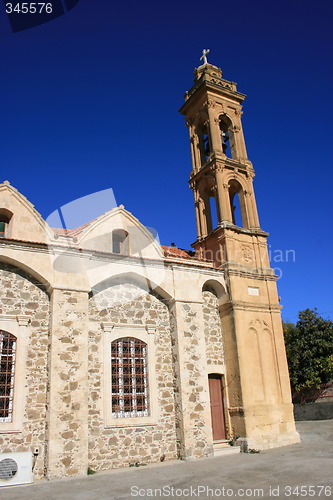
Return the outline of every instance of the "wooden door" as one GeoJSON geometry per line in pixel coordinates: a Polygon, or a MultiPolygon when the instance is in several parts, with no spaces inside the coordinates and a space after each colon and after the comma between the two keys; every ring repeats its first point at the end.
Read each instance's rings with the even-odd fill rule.
{"type": "Polygon", "coordinates": [[[214,441],[226,439],[226,434],[224,412],[223,400],[222,385],[222,379],[221,375],[215,374],[210,374],[209,377],[210,404],[211,410],[212,427],[213,437],[214,441]]]}

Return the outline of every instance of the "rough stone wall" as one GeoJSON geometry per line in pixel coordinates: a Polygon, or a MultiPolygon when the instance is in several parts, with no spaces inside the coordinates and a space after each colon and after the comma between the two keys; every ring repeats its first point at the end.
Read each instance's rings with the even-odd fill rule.
{"type": "MultiPolygon", "coordinates": [[[[0,262],[0,315],[24,315],[30,318],[28,346],[26,370],[26,400],[22,432],[16,433],[1,433],[1,421],[0,425],[0,451],[7,453],[12,452],[31,451],[33,447],[39,447],[40,453],[37,459],[34,471],[36,479],[44,476],[45,445],[46,433],[46,408],[48,367],[49,321],[49,298],[45,291],[30,277],[18,269],[0,262]]],[[[17,364],[21,361],[17,359],[17,364]]]]}
{"type": "Polygon", "coordinates": [[[52,319],[51,328],[50,379],[49,412],[49,443],[47,473],[50,479],[66,476],[72,476],[86,474],[87,468],[87,458],[88,436],[87,428],[88,410],[88,386],[87,382],[88,366],[87,362],[88,352],[88,292],[83,292],[54,289],[51,302],[52,319]]]}
{"type": "Polygon", "coordinates": [[[222,365],[224,362],[224,349],[221,322],[218,309],[218,299],[211,291],[203,291],[203,301],[204,329],[206,345],[207,364],[209,369],[209,365],[222,365]]]}
{"type": "Polygon", "coordinates": [[[89,334],[89,392],[90,396],[89,407],[89,464],[94,470],[108,469],[114,467],[128,466],[137,463],[159,462],[161,459],[170,460],[177,457],[173,376],[169,311],[167,306],[158,298],[151,293],[147,293],[131,282],[109,287],[93,296],[90,300],[89,307],[89,316],[94,325],[89,334]],[[149,366],[149,370],[154,370],[154,377],[157,382],[157,395],[160,412],[157,424],[128,427],[119,427],[105,428],[103,420],[102,382],[103,338],[103,332],[101,325],[102,321],[117,324],[146,325],[157,329],[154,335],[156,361],[155,366],[149,366]]]}
{"type": "Polygon", "coordinates": [[[177,408],[178,440],[181,458],[197,458],[210,455],[212,451],[211,432],[211,422],[209,402],[206,358],[204,354],[205,343],[202,331],[202,308],[201,304],[177,302],[173,308],[173,320],[177,329],[177,333],[174,337],[174,363],[177,370],[176,374],[177,394],[176,400],[177,408]]]}

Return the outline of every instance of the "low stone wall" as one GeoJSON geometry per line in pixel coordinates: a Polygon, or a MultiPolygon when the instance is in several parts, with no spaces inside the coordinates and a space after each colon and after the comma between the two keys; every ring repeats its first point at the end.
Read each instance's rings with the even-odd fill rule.
{"type": "Polygon", "coordinates": [[[333,418],[333,402],[328,402],[324,403],[317,403],[295,404],[294,407],[294,417],[296,421],[315,420],[325,420],[333,418]]]}

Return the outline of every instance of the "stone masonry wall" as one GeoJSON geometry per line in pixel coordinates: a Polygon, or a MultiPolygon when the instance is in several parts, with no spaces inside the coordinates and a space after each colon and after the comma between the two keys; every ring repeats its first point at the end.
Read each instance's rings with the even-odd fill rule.
{"type": "Polygon", "coordinates": [[[47,468],[48,478],[52,479],[67,476],[86,475],[87,469],[88,432],[87,426],[88,414],[88,386],[87,382],[88,372],[88,293],[84,292],[54,289],[52,294],[51,307],[52,320],[51,327],[50,378],[49,411],[49,444],[47,468]]]}
{"type": "MultiPolygon", "coordinates": [[[[0,424],[0,450],[5,453],[14,452],[31,451],[33,447],[39,447],[40,452],[34,469],[35,479],[44,476],[45,445],[46,433],[46,402],[48,369],[49,319],[49,298],[45,291],[30,277],[20,270],[6,264],[0,263],[0,315],[23,315],[29,317],[30,321],[28,330],[29,334],[26,370],[26,400],[22,431],[18,433],[2,433],[0,424]]],[[[20,363],[19,358],[15,362],[20,363]]]]}
{"type": "Polygon", "coordinates": [[[211,420],[209,402],[207,369],[205,351],[205,341],[202,333],[203,329],[202,304],[176,302],[173,307],[173,321],[178,334],[174,336],[174,363],[177,370],[176,374],[177,394],[176,402],[178,437],[181,458],[197,458],[210,455],[212,451],[211,420]]]}
{"type": "MultiPolygon", "coordinates": [[[[177,457],[173,379],[170,323],[168,307],[156,296],[152,293],[147,293],[133,283],[125,283],[112,286],[99,292],[90,299],[89,310],[90,319],[94,325],[89,334],[89,392],[90,396],[89,407],[89,465],[96,470],[107,469],[141,463],[157,462],[161,460],[171,460],[177,457]],[[102,381],[103,365],[103,332],[101,322],[110,322],[116,324],[142,325],[156,328],[154,335],[156,361],[155,366],[149,365],[148,369],[154,371],[154,377],[157,382],[157,403],[161,409],[157,424],[151,425],[116,427],[105,427],[103,419],[103,403],[111,404],[111,401],[103,402],[102,381]]],[[[126,336],[126,327],[123,334],[126,336]]]]}
{"type": "Polygon", "coordinates": [[[209,370],[209,365],[223,365],[224,361],[224,352],[222,328],[218,308],[218,299],[211,291],[203,291],[203,301],[204,329],[206,345],[207,364],[209,370]]]}

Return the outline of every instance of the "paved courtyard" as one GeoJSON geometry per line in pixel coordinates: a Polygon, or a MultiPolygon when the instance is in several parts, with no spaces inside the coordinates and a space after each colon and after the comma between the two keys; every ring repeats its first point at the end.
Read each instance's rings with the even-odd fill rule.
{"type": "Polygon", "coordinates": [[[50,482],[40,481],[32,485],[0,488],[0,500],[102,500],[168,498],[198,498],[202,499],[235,497],[250,498],[331,498],[333,488],[333,420],[298,422],[297,427],[302,439],[302,444],[264,451],[257,454],[241,454],[203,459],[195,461],[177,461],[100,473],[82,478],[50,482]]]}

